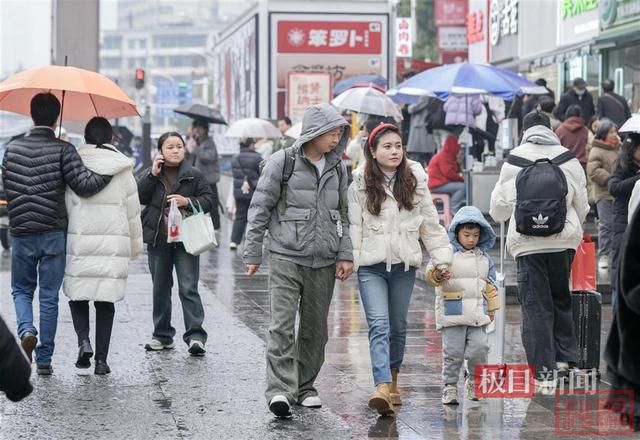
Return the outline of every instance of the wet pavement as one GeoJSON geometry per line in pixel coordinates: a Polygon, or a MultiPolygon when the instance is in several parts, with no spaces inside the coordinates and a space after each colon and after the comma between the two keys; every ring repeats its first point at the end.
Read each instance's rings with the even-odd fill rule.
{"type": "MultiPolygon", "coordinates": [[[[365,406],[373,387],[369,359],[366,321],[359,298],[355,276],[346,282],[337,284],[329,318],[329,341],[326,352],[326,363],[318,380],[318,389],[325,405],[320,411],[295,407],[293,420],[276,420],[269,414],[263,395],[265,371],[264,350],[269,318],[266,266],[254,277],[245,277],[240,259],[228,248],[228,221],[220,248],[201,257],[201,293],[206,310],[205,328],[210,334],[205,358],[189,358],[184,342],[176,338],[176,349],[159,353],[146,353],[142,347],[151,334],[151,283],[144,256],[132,264],[125,300],[116,306],[116,319],[109,362],[113,372],[105,377],[94,376],[91,370],[75,369],[76,341],[66,299],[61,295],[57,346],[53,361],[54,375],[50,377],[33,376],[35,391],[28,399],[16,405],[0,397],[0,439],[82,439],[86,438],[131,439],[353,439],[369,438],[434,439],[555,439],[555,398],[515,399],[491,399],[481,402],[463,401],[459,407],[447,408],[440,404],[441,339],[435,328],[433,289],[421,281],[417,281],[409,314],[409,327],[405,359],[400,378],[400,387],[404,402],[397,418],[380,418],[365,406]]],[[[520,337],[519,306],[506,306],[506,363],[523,363],[524,355],[520,337]]],[[[9,253],[3,252],[0,262],[0,312],[13,328],[15,320],[10,292],[9,253]]],[[[179,333],[183,328],[179,301],[174,293],[173,322],[179,333]]],[[[602,346],[610,325],[610,305],[603,305],[602,346]]],[[[584,439],[604,437],[581,435],[584,439]]]]}

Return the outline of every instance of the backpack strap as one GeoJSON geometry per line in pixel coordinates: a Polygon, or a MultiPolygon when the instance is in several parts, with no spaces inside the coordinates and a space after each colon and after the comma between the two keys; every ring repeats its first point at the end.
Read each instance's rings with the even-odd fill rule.
{"type": "Polygon", "coordinates": [[[553,159],[551,161],[554,165],[558,166],[563,164],[571,160],[576,158],[574,154],[570,151],[566,151],[564,152],[553,159]]]}
{"type": "Polygon", "coordinates": [[[340,161],[337,166],[336,169],[337,174],[338,178],[338,187],[339,205],[339,209],[341,216],[343,216],[347,215],[347,205],[343,199],[342,193],[340,190],[340,184],[343,176],[342,161],[340,161]]]}
{"type": "Polygon", "coordinates": [[[534,164],[534,162],[515,155],[510,154],[507,159],[507,163],[520,168],[525,168],[530,166],[534,164]]]}
{"type": "Polygon", "coordinates": [[[285,215],[287,207],[287,198],[288,182],[292,175],[295,167],[296,156],[296,152],[294,151],[294,147],[289,147],[284,149],[285,158],[284,160],[282,177],[281,182],[281,198],[280,211],[281,215],[285,215]]]}

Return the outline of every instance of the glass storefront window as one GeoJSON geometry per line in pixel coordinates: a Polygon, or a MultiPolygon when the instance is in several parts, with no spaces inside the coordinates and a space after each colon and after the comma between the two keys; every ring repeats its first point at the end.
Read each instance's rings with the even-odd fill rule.
{"type": "Polygon", "coordinates": [[[612,50],[608,52],[608,78],[616,81],[616,92],[625,97],[630,105],[632,112],[638,112],[640,109],[640,46],[633,46],[624,48],[612,50]]]}

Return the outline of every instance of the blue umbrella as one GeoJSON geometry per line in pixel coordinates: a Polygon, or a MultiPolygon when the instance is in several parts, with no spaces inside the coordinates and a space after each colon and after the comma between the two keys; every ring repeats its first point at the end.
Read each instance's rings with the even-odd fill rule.
{"type": "Polygon", "coordinates": [[[372,75],[360,75],[352,76],[344,80],[338,82],[334,87],[333,93],[335,97],[340,94],[346,90],[355,87],[362,86],[366,87],[372,84],[376,87],[385,90],[387,86],[387,81],[384,77],[377,75],[370,74],[372,75]]]}
{"type": "Polygon", "coordinates": [[[434,96],[445,101],[450,94],[463,94],[467,95],[490,94],[511,101],[515,95],[530,94],[544,94],[549,93],[546,89],[511,71],[490,65],[468,63],[466,62],[445,65],[427,70],[416,75],[401,83],[387,93],[392,96],[396,95],[400,100],[405,95],[425,95],[434,96]]]}

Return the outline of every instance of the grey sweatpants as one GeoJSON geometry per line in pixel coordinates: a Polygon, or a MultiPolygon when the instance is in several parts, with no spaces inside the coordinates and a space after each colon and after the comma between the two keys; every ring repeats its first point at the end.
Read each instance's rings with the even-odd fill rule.
{"type": "Polygon", "coordinates": [[[444,384],[457,384],[460,376],[460,370],[463,364],[464,360],[467,360],[467,366],[471,380],[473,380],[476,365],[486,364],[489,349],[488,342],[488,338],[484,327],[476,327],[460,325],[442,328],[443,363],[442,376],[444,384]]]}
{"type": "Polygon", "coordinates": [[[285,395],[291,404],[301,402],[307,397],[317,395],[317,391],[314,387],[314,382],[324,362],[324,349],[328,339],[327,318],[335,283],[335,265],[315,269],[273,258],[270,260],[269,279],[270,305],[271,316],[267,344],[267,387],[265,395],[268,402],[276,395],[285,395]],[[296,341],[295,338],[295,322],[298,309],[300,314],[300,320],[296,341]]]}

